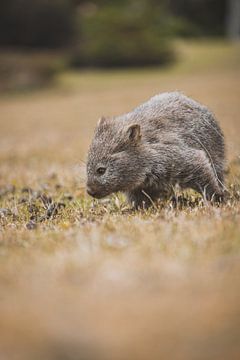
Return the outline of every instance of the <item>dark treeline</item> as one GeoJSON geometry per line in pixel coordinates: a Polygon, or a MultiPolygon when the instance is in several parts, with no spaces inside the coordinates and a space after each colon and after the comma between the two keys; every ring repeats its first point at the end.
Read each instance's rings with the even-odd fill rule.
{"type": "Polygon", "coordinates": [[[192,37],[201,36],[224,36],[226,27],[227,5],[230,0],[94,0],[90,1],[80,0],[1,0],[0,7],[0,46],[9,48],[34,49],[64,48],[69,52],[72,65],[108,66],[143,65],[169,62],[173,57],[171,46],[171,38],[178,36],[192,37]]]}
{"type": "Polygon", "coordinates": [[[103,12],[107,12],[104,21],[110,26],[111,18],[106,18],[110,8],[115,9],[119,14],[119,20],[121,20],[123,9],[126,9],[125,18],[129,16],[128,12],[140,12],[140,8],[151,8],[152,16],[157,12],[159,15],[159,22],[163,21],[161,14],[165,14],[172,23],[175,17],[175,29],[171,29],[171,24],[169,24],[169,30],[184,33],[189,36],[204,35],[223,35],[225,31],[225,24],[227,9],[227,0],[95,0],[91,1],[79,0],[1,0],[0,9],[0,45],[7,45],[42,47],[56,47],[65,45],[71,41],[78,30],[76,24],[80,24],[84,17],[97,17],[101,17],[103,12]],[[179,22],[181,25],[178,29],[179,22]]]}

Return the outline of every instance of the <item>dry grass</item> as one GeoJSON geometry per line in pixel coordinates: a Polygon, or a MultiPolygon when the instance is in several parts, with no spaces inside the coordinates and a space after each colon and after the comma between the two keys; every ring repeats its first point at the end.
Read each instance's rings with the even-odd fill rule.
{"type": "Polygon", "coordinates": [[[238,359],[240,355],[239,337],[240,333],[240,275],[240,129],[239,82],[240,78],[239,47],[225,44],[179,44],[182,61],[172,69],[133,71],[66,74],[61,77],[57,88],[31,94],[17,95],[0,99],[1,118],[0,171],[0,360],[20,360],[161,359],[238,359]],[[96,120],[101,114],[110,115],[125,112],[155,93],[176,89],[180,90],[206,104],[215,112],[224,130],[228,149],[229,169],[227,180],[231,195],[226,204],[212,207],[191,193],[180,194],[177,203],[169,201],[145,212],[131,212],[120,195],[95,203],[84,194],[84,159],[96,120]]]}

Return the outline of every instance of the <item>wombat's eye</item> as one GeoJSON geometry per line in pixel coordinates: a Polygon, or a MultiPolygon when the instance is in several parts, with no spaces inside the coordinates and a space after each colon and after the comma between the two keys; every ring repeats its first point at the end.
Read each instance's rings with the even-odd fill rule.
{"type": "Polygon", "coordinates": [[[97,169],[97,174],[102,175],[105,173],[106,169],[105,167],[100,167],[98,168],[97,169]]]}

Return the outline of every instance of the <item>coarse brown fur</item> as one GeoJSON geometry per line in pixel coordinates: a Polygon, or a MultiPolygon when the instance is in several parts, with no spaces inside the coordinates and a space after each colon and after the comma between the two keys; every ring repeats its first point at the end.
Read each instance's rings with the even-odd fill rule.
{"type": "Polygon", "coordinates": [[[136,207],[149,206],[155,200],[168,196],[173,188],[177,183],[182,189],[191,188],[202,194],[207,200],[218,200],[222,198],[224,190],[224,169],[225,155],[223,134],[213,114],[204,106],[178,92],[160,94],[155,96],[129,113],[113,118],[101,118],[98,124],[88,153],[87,170],[87,189],[89,194],[97,198],[101,198],[112,193],[119,191],[125,192],[130,203],[136,207]]]}

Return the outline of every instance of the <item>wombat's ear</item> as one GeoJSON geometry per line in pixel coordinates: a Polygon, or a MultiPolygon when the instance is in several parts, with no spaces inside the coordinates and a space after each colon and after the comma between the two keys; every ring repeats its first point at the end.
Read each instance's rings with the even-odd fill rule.
{"type": "Polygon", "coordinates": [[[140,125],[138,124],[134,124],[130,126],[129,126],[127,130],[127,132],[129,139],[130,140],[135,142],[140,140],[141,138],[141,132],[140,125]]]}
{"type": "Polygon", "coordinates": [[[100,126],[104,125],[105,124],[106,124],[107,119],[106,118],[102,116],[102,117],[99,118],[98,123],[97,125],[100,126]]]}

